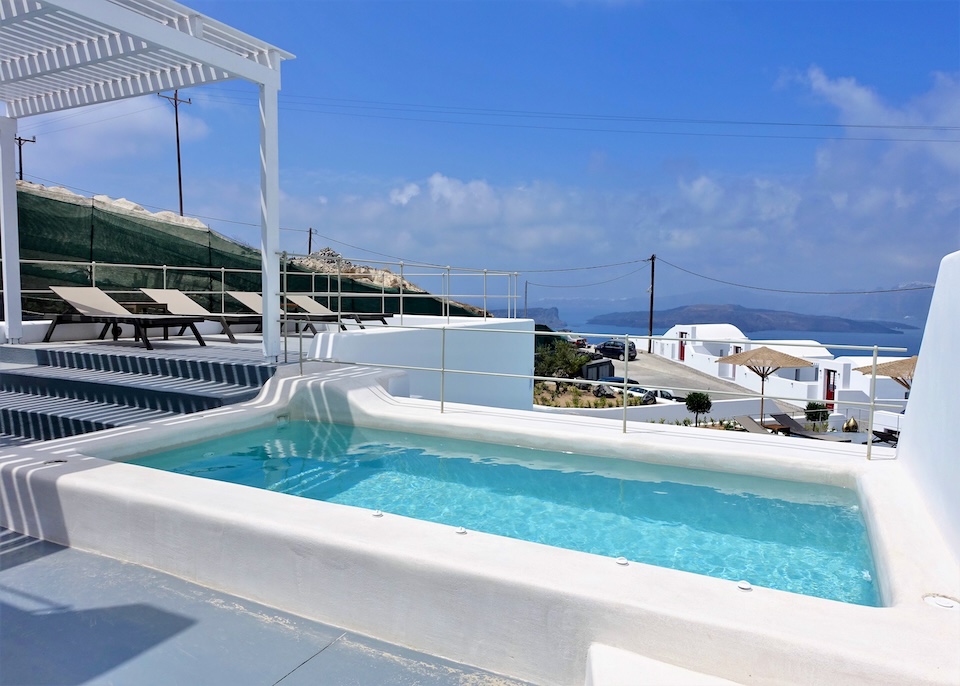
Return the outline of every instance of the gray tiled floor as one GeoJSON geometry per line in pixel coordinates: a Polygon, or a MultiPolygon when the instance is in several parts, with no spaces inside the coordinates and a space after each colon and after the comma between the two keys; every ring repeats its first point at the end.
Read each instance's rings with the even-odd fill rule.
{"type": "Polygon", "coordinates": [[[443,686],[465,684],[473,686],[507,686],[518,682],[354,634],[199,586],[153,570],[37,540],[0,528],[0,686],[43,686],[85,684],[204,684],[305,686],[319,684],[327,686],[443,686]]]}

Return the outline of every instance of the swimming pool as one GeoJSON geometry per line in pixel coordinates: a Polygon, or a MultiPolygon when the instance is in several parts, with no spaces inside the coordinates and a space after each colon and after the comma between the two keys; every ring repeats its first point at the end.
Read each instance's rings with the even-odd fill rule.
{"type": "Polygon", "coordinates": [[[660,466],[628,461],[313,422],[288,422],[135,459],[137,464],[430,521],[579,551],[635,561],[872,607],[880,604],[870,546],[855,493],[847,489],[660,466]]]}

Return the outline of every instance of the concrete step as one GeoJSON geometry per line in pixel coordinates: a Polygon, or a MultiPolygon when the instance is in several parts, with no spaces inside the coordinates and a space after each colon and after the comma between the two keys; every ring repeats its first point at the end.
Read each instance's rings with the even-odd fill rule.
{"type": "Polygon", "coordinates": [[[40,366],[0,371],[0,390],[28,395],[67,398],[184,413],[191,413],[255,398],[261,387],[179,377],[84,369],[40,366]]]}
{"type": "Polygon", "coordinates": [[[32,440],[50,440],[140,422],[177,416],[177,412],[126,406],[122,405],[74,399],[25,394],[0,390],[0,433],[32,440]]]}
{"type": "Polygon", "coordinates": [[[276,371],[276,365],[263,361],[259,350],[232,346],[146,351],[138,347],[80,343],[45,347],[0,345],[0,446],[40,440],[49,440],[154,419],[196,412],[252,399],[276,371]]]}
{"type": "Polygon", "coordinates": [[[197,358],[197,354],[180,356],[158,351],[145,353],[135,350],[105,351],[102,346],[91,345],[36,349],[36,365],[72,369],[82,369],[194,379],[256,387],[260,387],[275,373],[276,365],[260,361],[247,361],[232,359],[217,359],[218,354],[222,358],[230,358],[220,347],[211,350],[207,359],[197,358]]]}

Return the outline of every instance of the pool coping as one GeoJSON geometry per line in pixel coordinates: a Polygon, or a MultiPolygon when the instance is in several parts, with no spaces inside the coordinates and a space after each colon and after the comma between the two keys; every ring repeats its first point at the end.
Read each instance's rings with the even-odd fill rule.
{"type": "Polygon", "coordinates": [[[198,414],[0,452],[4,526],[37,537],[153,567],[197,583],[384,640],[513,677],[540,683],[583,684],[589,646],[598,643],[742,683],[874,683],[881,681],[954,684],[960,675],[960,611],[939,609],[922,600],[929,592],[960,598],[960,575],[919,495],[891,449],[873,449],[877,460],[865,461],[862,447],[632,422],[624,435],[620,421],[452,404],[400,397],[404,384],[402,373],[314,362],[307,377],[280,372],[254,401],[198,414]],[[885,608],[870,608],[756,587],[747,593],[729,581],[636,563],[620,566],[611,559],[476,532],[460,535],[451,527],[242,487],[101,459],[141,453],[272,422],[283,417],[321,420],[487,441],[494,431],[500,441],[562,451],[590,435],[590,453],[630,459],[657,459],[673,465],[856,487],[871,538],[885,608]]]}

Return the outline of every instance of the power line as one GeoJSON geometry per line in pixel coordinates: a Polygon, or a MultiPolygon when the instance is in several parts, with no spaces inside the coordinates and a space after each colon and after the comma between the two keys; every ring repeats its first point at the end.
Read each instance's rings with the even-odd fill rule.
{"type": "MultiPolygon", "coordinates": [[[[714,119],[672,117],[633,116],[605,114],[570,113],[564,112],[466,107],[456,106],[355,99],[331,98],[293,94],[284,91],[280,93],[281,100],[299,100],[316,103],[323,106],[365,109],[383,109],[393,111],[432,112],[430,113],[568,119],[608,121],[627,121],[708,125],[763,126],[780,127],[847,128],[940,131],[960,131],[960,126],[885,124],[852,124],[758,120],[714,119]],[[337,103],[352,103],[343,105],[337,103]]],[[[210,88],[215,91],[241,93],[248,94],[238,89],[210,88]]]]}
{"type": "MultiPolygon", "coordinates": [[[[606,284],[622,279],[645,270],[647,265],[644,266],[613,278],[588,284],[561,284],[557,285],[551,284],[542,284],[528,281],[527,284],[540,287],[549,288],[583,288],[606,284]]],[[[527,273],[533,273],[528,271],[527,273]]]]}
{"type": "Polygon", "coordinates": [[[919,286],[889,289],[883,289],[856,291],[808,291],[780,289],[742,284],[706,276],[678,266],[662,258],[658,258],[660,262],[668,265],[682,272],[707,280],[726,285],[747,289],[769,292],[804,295],[852,295],[873,294],[922,290],[930,290],[934,286],[919,286]]]}
{"type": "Polygon", "coordinates": [[[858,136],[830,136],[767,134],[733,133],[695,131],[662,131],[646,129],[603,128],[580,126],[551,126],[539,124],[527,124],[418,117],[405,117],[380,114],[350,113],[299,107],[280,106],[281,110],[307,112],[334,116],[411,122],[530,130],[625,134],[663,136],[683,136],[698,137],[791,140],[851,141],[870,142],[954,143],[960,143],[960,139],[880,137],[858,136]]]}
{"type": "MultiPolygon", "coordinates": [[[[39,129],[38,132],[45,134],[59,133],[60,132],[93,125],[137,114],[161,107],[164,105],[156,105],[151,107],[146,107],[126,112],[110,117],[99,118],[95,120],[53,130],[45,130],[39,129]]],[[[34,130],[26,125],[24,128],[30,130],[34,130]]]]}
{"type": "MultiPolygon", "coordinates": [[[[455,117],[496,117],[606,122],[629,122],[702,126],[736,126],[886,130],[940,132],[959,131],[960,127],[950,126],[848,123],[844,124],[712,119],[693,119],[674,117],[642,117],[615,115],[600,115],[423,105],[356,100],[341,100],[370,104],[350,105],[337,104],[337,99],[329,99],[283,94],[280,101],[296,99],[305,100],[308,107],[298,107],[281,104],[279,109],[324,115],[423,123],[550,131],[668,136],[762,139],[924,143],[960,143],[960,139],[946,138],[922,138],[879,136],[831,136],[694,131],[670,131],[642,129],[580,126],[565,126],[403,116],[357,112],[332,111],[309,106],[314,99],[319,107],[335,107],[343,109],[375,110],[414,114],[421,113],[455,117]]],[[[56,133],[136,114],[153,109],[148,107],[114,116],[42,132],[56,133]]],[[[257,105],[254,100],[228,97],[219,101],[253,107],[257,105]]],[[[198,99],[216,102],[218,97],[204,92],[198,99]]],[[[41,123],[39,127],[74,116],[68,115],[59,119],[41,123]]]]}
{"type": "Polygon", "coordinates": [[[537,273],[546,273],[569,272],[602,269],[639,263],[648,261],[648,259],[639,259],[629,261],[582,267],[575,267],[559,268],[532,270],[515,270],[530,274],[537,273]]]}

